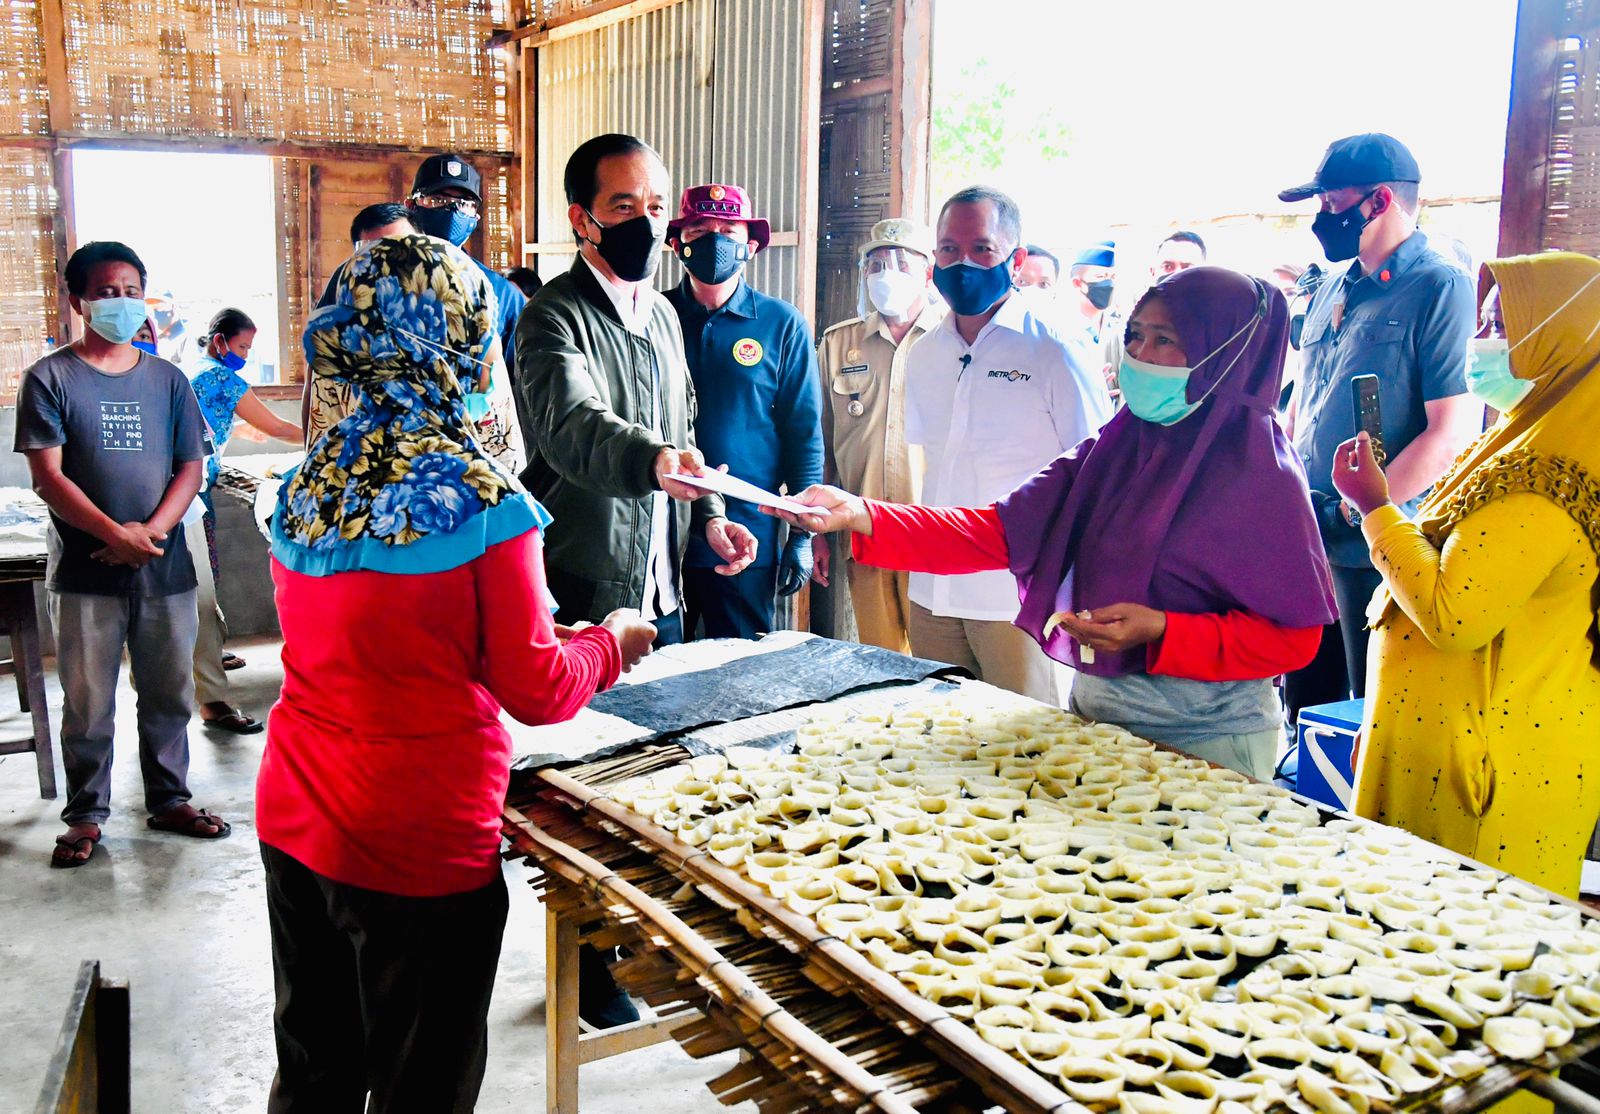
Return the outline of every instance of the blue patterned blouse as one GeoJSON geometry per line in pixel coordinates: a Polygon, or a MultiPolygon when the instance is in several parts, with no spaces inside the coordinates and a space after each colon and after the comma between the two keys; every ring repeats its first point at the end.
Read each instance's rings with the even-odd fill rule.
{"type": "Polygon", "coordinates": [[[228,369],[208,353],[201,358],[191,381],[203,417],[212,435],[215,451],[206,458],[206,490],[210,490],[220,473],[220,457],[233,431],[237,405],[251,387],[238,373],[228,369]]]}

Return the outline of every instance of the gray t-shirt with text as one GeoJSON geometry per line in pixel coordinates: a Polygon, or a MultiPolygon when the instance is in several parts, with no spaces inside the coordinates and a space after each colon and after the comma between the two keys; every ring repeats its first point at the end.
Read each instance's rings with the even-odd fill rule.
{"type": "MultiPolygon", "coordinates": [[[[105,514],[118,523],[147,521],[158,507],[179,464],[203,458],[202,419],[192,388],[176,365],[147,354],[127,373],[109,374],[96,369],[66,347],[44,356],[24,374],[18,397],[15,451],[62,447],[62,471],[105,514]]],[[[106,544],[53,516],[49,540],[49,587],[55,591],[100,595],[166,596],[196,588],[196,577],[180,523],[162,544],[163,555],[137,570],[92,559],[106,544]]]]}

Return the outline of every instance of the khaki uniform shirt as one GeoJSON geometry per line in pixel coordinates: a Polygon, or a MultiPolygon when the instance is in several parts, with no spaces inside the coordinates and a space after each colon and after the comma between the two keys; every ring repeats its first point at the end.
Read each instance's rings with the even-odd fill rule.
{"type": "Polygon", "coordinates": [[[864,497],[903,503],[915,502],[920,491],[920,476],[914,475],[905,435],[905,359],[913,343],[941,322],[944,311],[927,306],[898,346],[877,311],[836,324],[824,333],[819,348],[819,366],[823,380],[824,402],[822,413],[826,450],[826,480],[864,497]]]}

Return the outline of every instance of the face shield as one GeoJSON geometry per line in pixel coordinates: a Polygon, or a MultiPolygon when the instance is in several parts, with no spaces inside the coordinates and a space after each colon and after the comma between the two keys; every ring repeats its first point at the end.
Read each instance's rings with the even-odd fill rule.
{"type": "Polygon", "coordinates": [[[875,304],[868,291],[875,286],[881,289],[887,282],[909,290],[914,286],[927,299],[934,295],[927,279],[930,261],[920,253],[904,247],[885,246],[872,249],[861,262],[858,286],[858,311],[862,316],[881,308],[875,304]]]}

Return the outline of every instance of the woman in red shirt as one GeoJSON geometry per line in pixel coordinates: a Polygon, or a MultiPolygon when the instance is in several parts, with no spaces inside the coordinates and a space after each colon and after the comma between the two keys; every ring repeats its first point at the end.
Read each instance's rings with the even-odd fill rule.
{"type": "Polygon", "coordinates": [[[487,1062],[486,1018],[508,903],[498,861],[500,818],[513,750],[500,711],[532,725],[568,719],[644,654],[656,632],[630,611],[562,639],[554,627],[542,567],[540,532],[550,516],[482,450],[469,431],[460,381],[472,381],[496,334],[490,294],[479,270],[455,249],[425,236],[381,240],[346,266],[336,303],[313,318],[304,340],[311,371],[354,386],[358,407],[318,442],[281,494],[272,523],[272,571],[284,644],[285,685],[272,715],[257,788],[257,821],[266,878],[276,986],[275,1034],[279,1064],[268,1105],[271,1112],[471,1111],[487,1062]]]}
{"type": "Polygon", "coordinates": [[[1126,405],[1096,436],[1079,444],[999,503],[982,509],[907,507],[859,499],[835,488],[811,488],[797,498],[828,512],[816,519],[783,516],[807,528],[854,530],[856,560],[879,567],[948,574],[1008,568],[1017,579],[1021,608],[1015,624],[1032,635],[1051,657],[1076,668],[1071,709],[1259,778],[1270,778],[1282,720],[1271,678],[1309,662],[1334,611],[1331,581],[1300,464],[1274,418],[1287,338],[1287,309],[1282,295],[1263,281],[1221,268],[1200,266],[1167,277],[1140,300],[1129,320],[1119,381],[1126,405]]]}

